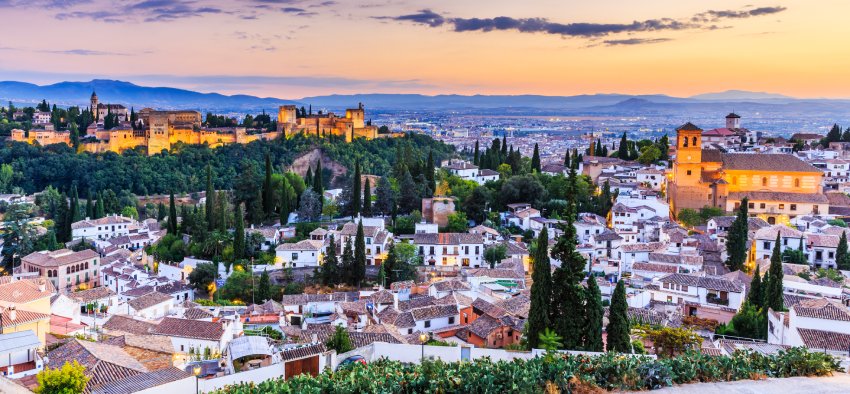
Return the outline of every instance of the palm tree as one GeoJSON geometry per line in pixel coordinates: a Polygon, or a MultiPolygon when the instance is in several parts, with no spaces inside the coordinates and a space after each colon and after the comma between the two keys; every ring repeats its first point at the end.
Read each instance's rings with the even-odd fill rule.
{"type": "Polygon", "coordinates": [[[563,347],[562,339],[564,339],[548,327],[539,335],[539,346],[543,349],[549,351],[553,351],[563,347]]]}

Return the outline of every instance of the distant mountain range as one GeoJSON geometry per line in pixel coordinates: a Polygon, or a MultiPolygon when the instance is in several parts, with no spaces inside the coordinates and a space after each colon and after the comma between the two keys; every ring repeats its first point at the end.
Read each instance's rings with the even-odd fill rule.
{"type": "Polygon", "coordinates": [[[684,98],[661,95],[600,94],[567,96],[519,95],[454,95],[376,94],[331,95],[289,99],[243,95],[226,95],[215,93],[203,93],[177,88],[140,86],[129,82],[99,79],[86,82],[63,82],[42,86],[24,82],[8,81],[0,82],[0,100],[18,103],[35,103],[44,99],[60,105],[87,105],[92,91],[96,92],[102,102],[119,103],[139,109],[146,107],[169,109],[194,109],[202,111],[248,111],[271,110],[282,104],[311,105],[318,108],[340,109],[355,106],[361,102],[369,109],[382,111],[407,110],[453,110],[488,113],[530,113],[547,112],[581,114],[661,114],[684,111],[718,113],[739,110],[766,112],[787,110],[845,114],[850,112],[850,100],[814,99],[799,99],[777,94],[733,90],[716,93],[708,93],[684,98]]]}

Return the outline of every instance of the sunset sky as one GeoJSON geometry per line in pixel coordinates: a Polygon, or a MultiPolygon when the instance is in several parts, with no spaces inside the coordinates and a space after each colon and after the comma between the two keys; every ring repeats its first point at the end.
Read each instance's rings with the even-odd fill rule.
{"type": "Polygon", "coordinates": [[[527,0],[442,0],[432,1],[354,0],[195,0],[0,0],[0,79],[41,83],[98,78],[119,79],[150,86],[172,86],[207,92],[238,93],[289,98],[335,93],[512,94],[570,95],[599,93],[664,94],[682,96],[733,89],[771,92],[800,97],[850,97],[850,0],[725,0],[703,1],[663,0],[527,0]]]}

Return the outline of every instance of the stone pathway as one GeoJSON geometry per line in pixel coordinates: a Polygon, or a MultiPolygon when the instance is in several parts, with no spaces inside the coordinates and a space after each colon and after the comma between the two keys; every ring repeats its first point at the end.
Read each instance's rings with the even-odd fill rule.
{"type": "Polygon", "coordinates": [[[850,393],[850,375],[843,373],[838,373],[831,377],[810,378],[806,377],[801,377],[778,379],[769,379],[757,381],[750,380],[733,382],[688,384],[652,391],[653,394],[749,394],[771,393],[792,394],[827,394],[850,393]]]}

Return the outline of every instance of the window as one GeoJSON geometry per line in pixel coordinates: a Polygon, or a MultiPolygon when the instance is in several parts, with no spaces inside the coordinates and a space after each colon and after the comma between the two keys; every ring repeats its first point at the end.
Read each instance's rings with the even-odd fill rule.
{"type": "Polygon", "coordinates": [[[732,183],[733,185],[737,185],[737,178],[738,177],[734,176],[732,178],[732,183]]]}
{"type": "Polygon", "coordinates": [[[454,316],[450,316],[449,318],[448,316],[448,324],[454,324],[455,322],[455,318],[454,316]]]}
{"type": "Polygon", "coordinates": [[[687,174],[689,177],[692,173],[692,171],[691,170],[687,170],[687,174]]]}
{"type": "Polygon", "coordinates": [[[751,201],[748,205],[748,208],[753,209],[755,206],[756,205],[752,202],[751,201]]]}
{"type": "Polygon", "coordinates": [[[291,258],[293,260],[298,260],[298,253],[292,253],[291,258]]]}
{"type": "Polygon", "coordinates": [[[683,140],[683,145],[681,146],[685,147],[688,147],[688,138],[686,137],[685,136],[683,140]]]}
{"type": "Polygon", "coordinates": [[[789,207],[791,211],[796,211],[797,207],[797,205],[795,204],[790,204],[790,207],[789,207]]]}
{"type": "Polygon", "coordinates": [[[763,242],[763,248],[766,249],[766,250],[771,248],[771,243],[769,242],[763,242]]]}
{"type": "Polygon", "coordinates": [[[698,145],[697,141],[698,141],[696,136],[695,135],[692,139],[692,145],[695,147],[699,146],[698,145]]]}
{"type": "Polygon", "coordinates": [[[799,178],[795,178],[794,182],[794,186],[797,188],[801,187],[800,186],[800,180],[799,178]]]}
{"type": "Polygon", "coordinates": [[[779,204],[779,209],[781,210],[785,208],[785,204],[779,204]]]}
{"type": "Polygon", "coordinates": [[[765,203],[760,203],[760,209],[765,209],[766,205],[765,203]]]}
{"type": "Polygon", "coordinates": [[[431,324],[431,321],[430,320],[426,320],[425,322],[424,320],[424,327],[426,328],[430,328],[431,324]]]}
{"type": "Polygon", "coordinates": [[[683,285],[681,290],[684,292],[687,292],[688,291],[688,287],[687,285],[683,285]]]}
{"type": "Polygon", "coordinates": [[[475,253],[476,255],[479,254],[480,251],[479,246],[476,246],[475,249],[475,253]]]}

